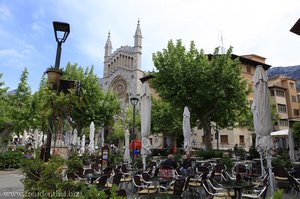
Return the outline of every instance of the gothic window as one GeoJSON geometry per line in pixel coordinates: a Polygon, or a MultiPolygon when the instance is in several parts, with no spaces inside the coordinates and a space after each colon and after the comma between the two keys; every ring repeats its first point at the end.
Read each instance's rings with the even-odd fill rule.
{"type": "Polygon", "coordinates": [[[118,95],[120,99],[124,99],[126,97],[127,91],[127,84],[125,80],[122,78],[120,77],[116,79],[111,86],[112,90],[116,92],[118,95]]]}

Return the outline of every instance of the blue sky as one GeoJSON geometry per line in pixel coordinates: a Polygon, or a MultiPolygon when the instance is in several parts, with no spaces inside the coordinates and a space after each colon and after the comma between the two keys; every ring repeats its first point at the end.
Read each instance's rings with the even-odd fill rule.
{"type": "Polygon", "coordinates": [[[3,75],[2,80],[10,90],[17,88],[21,73],[26,66],[30,74],[28,81],[33,91],[37,90],[42,75],[46,68],[54,64],[57,45],[55,41],[52,22],[61,21],[69,23],[71,27],[71,32],[66,42],[62,45],[61,67],[65,67],[68,62],[75,63],[83,67],[89,67],[94,65],[96,74],[101,78],[103,71],[103,63],[104,47],[108,32],[110,31],[114,50],[123,45],[133,45],[133,39],[138,19],[140,19],[143,41],[142,70],[153,70],[152,54],[166,47],[168,40],[182,39],[187,47],[192,39],[196,42],[197,48],[202,49],[207,53],[212,53],[215,47],[221,45],[221,34],[223,39],[224,48],[234,47],[233,53],[238,55],[251,54],[256,54],[267,58],[266,63],[275,66],[300,65],[300,37],[288,31],[299,18],[300,0],[227,0],[127,0],[38,0],[0,0],[0,71],[3,75]]]}

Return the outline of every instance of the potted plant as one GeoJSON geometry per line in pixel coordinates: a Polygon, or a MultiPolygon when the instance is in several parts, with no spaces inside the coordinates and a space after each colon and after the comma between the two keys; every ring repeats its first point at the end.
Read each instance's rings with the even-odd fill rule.
{"type": "Polygon", "coordinates": [[[46,72],[48,77],[48,82],[53,85],[57,85],[60,80],[60,79],[63,74],[63,70],[52,66],[48,67],[50,68],[47,68],[46,72]]]}

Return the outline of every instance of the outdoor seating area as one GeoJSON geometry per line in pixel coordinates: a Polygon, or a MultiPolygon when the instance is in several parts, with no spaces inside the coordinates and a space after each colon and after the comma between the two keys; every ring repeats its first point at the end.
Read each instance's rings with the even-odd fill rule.
{"type": "MultiPolygon", "coordinates": [[[[126,198],[206,198],[216,198],[220,199],[233,198],[237,199],[244,198],[266,198],[269,192],[269,174],[261,171],[257,165],[257,161],[235,161],[232,169],[228,169],[226,165],[217,162],[217,160],[203,160],[194,164],[187,172],[183,172],[179,169],[182,165],[178,164],[177,168],[164,164],[168,158],[166,157],[157,162],[152,160],[148,162],[145,171],[131,164],[123,164],[111,167],[107,167],[102,169],[95,166],[93,162],[83,168],[79,168],[75,173],[65,173],[66,180],[71,181],[79,181],[85,183],[88,189],[93,186],[98,190],[103,190],[109,196],[111,188],[115,187],[118,196],[126,196],[126,198]]],[[[286,193],[298,195],[300,184],[298,176],[299,172],[298,168],[289,171],[282,167],[273,167],[273,176],[275,181],[276,187],[284,189],[286,193]]]]}

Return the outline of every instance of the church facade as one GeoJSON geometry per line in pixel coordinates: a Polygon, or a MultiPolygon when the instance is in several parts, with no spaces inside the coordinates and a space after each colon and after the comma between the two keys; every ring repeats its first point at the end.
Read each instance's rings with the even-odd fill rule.
{"type": "Polygon", "coordinates": [[[113,90],[117,93],[123,107],[124,107],[128,104],[131,97],[139,97],[142,89],[142,82],[139,80],[144,76],[144,72],[141,69],[142,47],[142,35],[139,20],[137,26],[134,36],[134,46],[122,46],[114,51],[113,52],[111,37],[109,32],[105,46],[104,63],[103,78],[100,79],[100,85],[105,91],[109,90],[113,90]]]}

